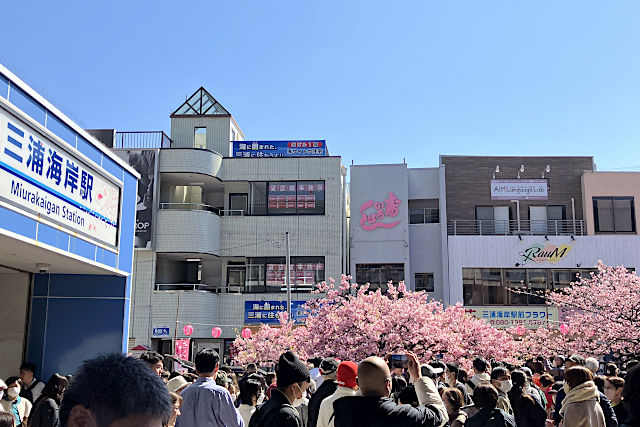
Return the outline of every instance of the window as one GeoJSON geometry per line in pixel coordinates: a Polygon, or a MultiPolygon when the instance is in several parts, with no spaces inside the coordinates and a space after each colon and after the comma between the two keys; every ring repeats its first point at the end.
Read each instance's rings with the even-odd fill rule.
{"type": "Polygon", "coordinates": [[[415,273],[414,276],[415,291],[420,291],[433,292],[435,291],[434,280],[434,273],[415,273]]]}
{"type": "Polygon", "coordinates": [[[244,265],[229,265],[227,268],[227,284],[230,291],[242,290],[245,284],[246,268],[244,265]]]}
{"type": "Polygon", "coordinates": [[[194,147],[197,148],[207,149],[206,134],[206,127],[196,127],[194,130],[194,147]]]}
{"type": "Polygon", "coordinates": [[[247,194],[230,194],[229,199],[229,207],[231,216],[243,216],[247,211],[247,194]]]}
{"type": "Polygon", "coordinates": [[[498,234],[508,234],[509,228],[510,211],[508,206],[476,206],[476,216],[478,231],[479,234],[483,235],[491,234],[489,235],[498,234]]]}
{"type": "MultiPolygon", "coordinates": [[[[285,281],[286,261],[285,257],[263,257],[259,258],[250,258],[247,270],[247,279],[245,288],[245,292],[286,292],[285,281]]],[[[291,282],[292,290],[298,292],[307,292],[315,288],[316,284],[325,280],[325,276],[324,272],[325,268],[324,257],[291,257],[291,282]]]]}
{"type": "Polygon", "coordinates": [[[386,291],[388,282],[392,281],[396,286],[400,281],[404,280],[404,264],[398,263],[400,264],[356,264],[356,282],[362,284],[369,283],[370,285],[369,290],[375,290],[379,288],[383,291],[386,291]]]}
{"type": "Polygon", "coordinates": [[[325,181],[283,181],[281,182],[251,182],[249,215],[324,215],[325,205],[325,181]]]}
{"type": "Polygon", "coordinates": [[[409,219],[409,224],[416,224],[439,223],[439,212],[438,199],[415,199],[408,201],[409,219]]]}
{"type": "Polygon", "coordinates": [[[595,231],[601,233],[630,233],[636,231],[634,207],[634,197],[594,197],[593,200],[595,231]]]}

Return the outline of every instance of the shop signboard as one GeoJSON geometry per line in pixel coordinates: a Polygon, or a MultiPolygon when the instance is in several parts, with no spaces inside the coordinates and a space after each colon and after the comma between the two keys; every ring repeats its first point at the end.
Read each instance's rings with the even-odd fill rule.
{"type": "Polygon", "coordinates": [[[491,181],[491,200],[548,200],[548,184],[546,179],[495,179],[491,181]]]}
{"type": "Polygon", "coordinates": [[[550,263],[555,264],[562,260],[565,256],[572,248],[571,246],[564,244],[559,246],[549,243],[538,243],[528,247],[519,253],[519,262],[523,265],[533,262],[539,264],[547,262],[550,263]]]}
{"type": "Polygon", "coordinates": [[[152,337],[154,338],[169,337],[170,335],[170,327],[168,326],[153,326],[152,331],[152,337]]]}
{"type": "Polygon", "coordinates": [[[507,329],[512,327],[523,326],[529,329],[536,329],[542,326],[550,328],[558,328],[559,314],[557,307],[547,306],[464,306],[465,312],[470,315],[478,319],[483,319],[493,326],[499,329],[507,329]]]}
{"type": "Polygon", "coordinates": [[[67,233],[81,236],[113,250],[117,249],[117,241],[120,211],[121,185],[97,168],[82,160],[67,147],[37,132],[5,111],[0,109],[0,200],[17,208],[31,213],[58,226],[67,233]]]}
{"type": "Polygon", "coordinates": [[[327,156],[326,145],[325,140],[305,140],[303,141],[233,141],[233,157],[256,158],[285,157],[312,157],[327,156]]]}
{"type": "Polygon", "coordinates": [[[360,224],[361,228],[367,231],[371,231],[380,228],[392,228],[400,224],[401,220],[393,220],[398,216],[399,212],[398,206],[399,206],[401,202],[393,192],[389,192],[388,197],[382,201],[369,200],[363,203],[360,208],[360,215],[361,213],[360,224]]]}
{"type": "Polygon", "coordinates": [[[140,174],[136,204],[135,248],[152,248],[152,242],[151,238],[152,234],[154,194],[156,179],[156,162],[158,151],[157,149],[149,149],[145,150],[114,150],[114,152],[140,174]]]}
{"type": "MultiPolygon", "coordinates": [[[[279,322],[278,316],[280,312],[286,311],[286,302],[282,301],[245,301],[245,311],[244,322],[246,325],[259,324],[271,324],[279,322]]],[[[306,313],[303,306],[307,301],[292,301],[291,308],[295,323],[302,323],[306,317],[306,313]]]]}

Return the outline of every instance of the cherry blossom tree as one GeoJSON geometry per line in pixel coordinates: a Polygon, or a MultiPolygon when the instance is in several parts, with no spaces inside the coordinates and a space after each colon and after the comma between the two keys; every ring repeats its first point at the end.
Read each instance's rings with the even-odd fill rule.
{"type": "Polygon", "coordinates": [[[640,277],[623,267],[609,267],[599,261],[596,272],[574,283],[562,292],[546,294],[546,303],[567,310],[562,328],[556,329],[541,328],[535,331],[529,331],[523,338],[523,348],[529,349],[532,354],[542,354],[547,355],[576,353],[586,356],[591,356],[612,353],[617,356],[640,354],[640,277]]]}

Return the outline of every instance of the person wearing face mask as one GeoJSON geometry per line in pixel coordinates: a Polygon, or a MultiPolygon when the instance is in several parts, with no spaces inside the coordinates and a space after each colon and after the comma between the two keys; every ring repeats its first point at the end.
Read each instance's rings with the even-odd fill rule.
{"type": "Polygon", "coordinates": [[[463,383],[458,380],[460,370],[458,365],[451,363],[446,363],[445,381],[447,386],[450,387],[457,388],[462,393],[464,400],[464,405],[470,405],[472,402],[471,397],[467,391],[466,387],[463,383]]]}
{"type": "Polygon", "coordinates": [[[252,415],[256,410],[256,406],[262,404],[264,399],[264,394],[260,382],[254,379],[248,379],[248,380],[240,382],[240,391],[239,400],[240,404],[238,408],[238,411],[242,417],[246,425],[248,426],[252,415]]]}
{"type": "Polygon", "coordinates": [[[511,374],[512,383],[513,385],[507,394],[511,405],[516,423],[518,427],[544,427],[547,416],[547,412],[544,407],[537,402],[530,394],[525,391],[525,387],[527,380],[525,373],[520,370],[514,370],[511,374]]]}
{"type": "Polygon", "coordinates": [[[19,396],[21,389],[20,378],[15,376],[9,378],[5,381],[7,388],[0,403],[1,410],[14,414],[16,427],[26,426],[33,405],[26,399],[19,396]]]}
{"type": "Polygon", "coordinates": [[[276,371],[277,379],[276,388],[272,390],[270,399],[256,409],[250,420],[249,427],[303,427],[303,423],[299,413],[295,408],[302,400],[310,382],[310,373],[308,368],[292,351],[287,351],[280,356],[276,371]]]}
{"type": "Polygon", "coordinates": [[[624,387],[625,381],[624,379],[617,377],[607,377],[605,380],[604,391],[605,395],[611,402],[619,424],[627,422],[628,418],[628,413],[625,407],[622,403],[622,392],[624,387]]]}
{"type": "Polygon", "coordinates": [[[338,399],[345,396],[351,396],[355,395],[358,388],[357,381],[357,372],[358,366],[355,362],[347,361],[341,361],[338,367],[337,374],[337,390],[330,396],[324,399],[321,404],[318,418],[317,427],[334,427],[334,414],[333,403],[338,399]]]}
{"type": "Polygon", "coordinates": [[[498,392],[498,399],[496,407],[502,410],[509,415],[513,415],[513,411],[507,393],[511,390],[512,386],[511,376],[508,370],[502,366],[498,366],[493,369],[490,376],[491,380],[491,384],[495,387],[498,392]]]}
{"type": "MultiPolygon", "coordinates": [[[[334,421],[335,427],[385,427],[389,426],[400,427],[437,427],[446,425],[448,420],[447,410],[439,394],[432,378],[423,376],[417,356],[412,353],[407,353],[407,368],[410,375],[410,382],[414,384],[420,406],[416,408],[409,405],[398,405],[389,397],[391,390],[391,374],[387,363],[380,357],[369,357],[360,362],[358,369],[357,383],[360,388],[361,395],[341,397],[334,402],[334,421]]],[[[427,370],[432,369],[426,365],[427,370]]]]}
{"type": "Polygon", "coordinates": [[[599,404],[599,393],[593,381],[593,375],[591,371],[582,366],[575,366],[565,371],[565,382],[564,389],[566,396],[563,401],[560,413],[563,427],[605,427],[605,418],[602,410],[599,404]]]}

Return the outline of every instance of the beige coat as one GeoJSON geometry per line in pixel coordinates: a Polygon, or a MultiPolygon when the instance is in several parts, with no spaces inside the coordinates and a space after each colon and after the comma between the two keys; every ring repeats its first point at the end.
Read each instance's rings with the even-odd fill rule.
{"type": "Polygon", "coordinates": [[[562,407],[560,413],[563,418],[562,427],[605,427],[605,418],[599,403],[599,394],[592,380],[580,385],[569,391],[562,403],[562,407]]]}

